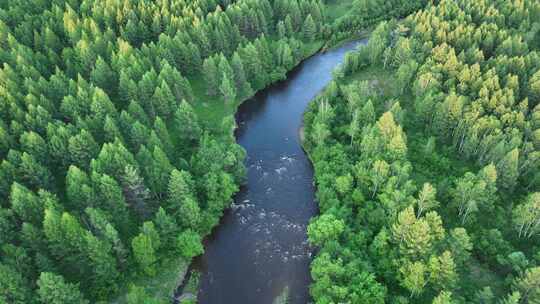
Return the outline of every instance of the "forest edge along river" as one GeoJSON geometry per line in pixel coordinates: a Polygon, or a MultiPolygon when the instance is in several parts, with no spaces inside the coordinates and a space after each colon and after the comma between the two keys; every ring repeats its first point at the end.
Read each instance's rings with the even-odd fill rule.
{"type": "Polygon", "coordinates": [[[233,205],[225,213],[219,225],[205,241],[205,253],[195,259],[190,268],[201,273],[198,302],[202,304],[272,304],[286,290],[290,291],[287,304],[306,304],[310,300],[308,289],[310,282],[309,264],[312,258],[313,249],[308,244],[306,230],[310,219],[318,214],[318,208],[315,201],[312,165],[302,148],[299,133],[306,107],[332,79],[332,71],[344,60],[345,53],[368,41],[364,38],[324,52],[320,52],[307,59],[288,74],[287,80],[277,83],[258,93],[240,106],[236,115],[238,126],[236,133],[237,142],[246,150],[247,181],[236,195],[233,205]]]}

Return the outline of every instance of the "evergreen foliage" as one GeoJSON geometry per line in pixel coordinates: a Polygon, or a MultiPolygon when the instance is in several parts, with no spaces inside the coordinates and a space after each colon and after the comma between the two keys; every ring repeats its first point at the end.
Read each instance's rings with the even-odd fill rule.
{"type": "MultiPolygon", "coordinates": [[[[317,192],[321,215],[313,220],[308,228],[309,241],[320,249],[311,266],[312,283],[311,294],[317,303],[537,303],[539,289],[540,208],[539,191],[540,153],[536,135],[538,127],[537,79],[540,64],[536,37],[540,7],[539,1],[457,0],[433,1],[424,9],[400,21],[383,22],[373,31],[368,44],[348,54],[343,64],[335,74],[333,82],[313,101],[305,115],[306,146],[314,163],[317,192]],[[369,285],[357,293],[358,281],[369,285]]],[[[353,12],[389,13],[399,17],[420,2],[408,1],[404,6],[394,6],[397,1],[357,0],[353,12]]],[[[363,24],[367,21],[344,18],[339,26],[363,24]]]]}

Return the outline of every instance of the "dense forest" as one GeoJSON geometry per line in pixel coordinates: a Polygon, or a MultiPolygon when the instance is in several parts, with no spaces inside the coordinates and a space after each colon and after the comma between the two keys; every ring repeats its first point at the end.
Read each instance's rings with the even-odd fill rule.
{"type": "Polygon", "coordinates": [[[147,295],[143,289],[130,283],[142,277],[154,277],[171,265],[161,263],[172,257],[180,257],[186,261],[202,252],[201,239],[214,227],[244,178],[244,150],[235,143],[232,131],[236,125],[231,115],[209,118],[196,112],[209,104],[235,104],[272,82],[285,77],[285,73],[322,45],[323,33],[332,33],[326,22],[324,2],[316,0],[197,0],[122,1],[60,0],[7,0],[0,3],[0,303],[91,303],[108,300],[130,290],[128,297],[119,297],[129,303],[160,303],[169,301],[171,294],[163,299],[147,295]]]}
{"type": "Polygon", "coordinates": [[[540,303],[540,2],[532,0],[442,0],[400,21],[381,22],[372,34],[368,44],[349,54],[330,84],[310,106],[305,116],[306,147],[314,163],[321,215],[312,221],[308,228],[309,240],[320,249],[311,266],[313,282],[310,291],[315,303],[472,303],[495,304],[540,303]]]}
{"type": "Polygon", "coordinates": [[[312,284],[309,290],[315,303],[454,303],[513,304],[540,303],[540,2],[531,0],[123,0],[0,0],[0,303],[74,303],[169,303],[181,269],[204,251],[202,240],[219,222],[246,177],[245,152],[234,140],[236,106],[273,82],[285,79],[289,71],[319,50],[372,31],[368,44],[348,54],[329,86],[313,101],[305,115],[305,147],[313,161],[320,213],[307,228],[310,242],[318,251],[311,265],[312,284]]]}

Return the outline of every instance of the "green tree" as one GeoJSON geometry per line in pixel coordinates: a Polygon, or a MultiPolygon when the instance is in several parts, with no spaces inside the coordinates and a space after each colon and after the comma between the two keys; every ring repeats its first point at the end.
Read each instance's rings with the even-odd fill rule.
{"type": "Polygon", "coordinates": [[[453,304],[456,302],[452,300],[452,293],[450,292],[445,291],[441,291],[433,300],[432,304],[453,304]]]}
{"type": "Polygon", "coordinates": [[[79,286],[77,285],[66,282],[62,276],[47,272],[42,272],[37,282],[39,299],[41,303],[60,304],[79,304],[90,303],[84,297],[79,290],[79,286]]]}
{"type": "Polygon", "coordinates": [[[540,267],[532,267],[534,268],[527,269],[524,274],[515,280],[513,284],[513,289],[521,295],[520,303],[538,303],[540,300],[540,267]]]}
{"type": "Polygon", "coordinates": [[[409,290],[412,296],[416,297],[420,295],[424,292],[424,288],[427,283],[426,274],[426,269],[425,265],[420,262],[405,263],[400,269],[400,273],[402,277],[401,282],[402,286],[409,290]]]}
{"type": "Polygon", "coordinates": [[[532,237],[540,232],[540,193],[536,192],[528,195],[525,202],[516,206],[513,210],[513,221],[517,231],[519,237],[528,238],[532,237]]]}
{"type": "Polygon", "coordinates": [[[48,189],[50,188],[53,182],[53,176],[48,168],[42,164],[33,156],[25,152],[23,152],[20,159],[19,171],[21,174],[22,181],[27,185],[35,189],[39,188],[48,189]]]}
{"type": "Polygon", "coordinates": [[[190,259],[203,253],[204,249],[201,242],[202,242],[200,235],[194,231],[188,229],[179,234],[176,241],[178,249],[181,255],[186,259],[190,259]]]}
{"type": "Polygon", "coordinates": [[[0,262],[0,301],[7,303],[21,304],[30,303],[32,300],[32,291],[29,286],[29,282],[25,278],[22,273],[11,267],[0,262]]]}
{"type": "Polygon", "coordinates": [[[68,143],[68,150],[72,163],[82,168],[89,169],[90,161],[98,155],[99,151],[99,147],[93,137],[89,132],[85,130],[80,130],[82,131],[78,134],[69,138],[68,143]]]}
{"type": "Polygon", "coordinates": [[[99,173],[106,174],[115,178],[121,180],[123,176],[124,170],[127,166],[137,167],[136,162],[133,156],[118,139],[112,143],[105,143],[102,147],[97,157],[91,161],[91,169],[99,173]]]}
{"type": "Polygon", "coordinates": [[[311,243],[317,246],[324,245],[325,242],[336,240],[337,241],[340,235],[345,229],[345,223],[341,220],[336,218],[331,214],[324,214],[312,221],[308,227],[308,236],[311,243]]]}
{"type": "Polygon", "coordinates": [[[245,97],[249,96],[253,94],[253,90],[250,85],[246,78],[245,70],[244,65],[240,56],[235,52],[232,58],[231,66],[234,73],[234,77],[237,94],[240,97],[245,97]]]}
{"type": "Polygon", "coordinates": [[[429,279],[430,283],[436,286],[438,290],[450,289],[455,285],[457,281],[457,277],[456,268],[452,255],[449,251],[445,251],[439,256],[434,256],[430,257],[429,261],[427,266],[429,274],[429,279]]]}
{"type": "Polygon", "coordinates": [[[306,18],[302,27],[303,31],[303,38],[307,40],[308,41],[312,41],[316,38],[317,32],[317,26],[314,21],[310,13],[306,18]]]}
{"type": "Polygon", "coordinates": [[[170,117],[172,113],[172,109],[176,108],[176,98],[173,94],[168,84],[163,80],[160,86],[156,87],[155,91],[152,97],[152,102],[155,108],[156,113],[158,117],[166,118],[170,117]]]}
{"type": "Polygon", "coordinates": [[[236,89],[226,73],[223,73],[221,84],[219,89],[220,91],[221,96],[225,103],[229,104],[233,103],[236,99],[236,89]]]}
{"type": "Polygon", "coordinates": [[[148,204],[150,197],[150,192],[146,186],[143,179],[140,175],[136,167],[135,167],[129,165],[124,168],[122,179],[122,188],[124,196],[126,199],[126,201],[132,210],[138,215],[140,219],[146,219],[149,217],[151,210],[148,204]]]}
{"type": "Polygon", "coordinates": [[[12,184],[10,197],[11,201],[11,208],[19,218],[23,221],[36,224],[41,222],[43,215],[44,207],[36,195],[31,191],[27,188],[16,182],[12,184]]]}
{"type": "Polygon", "coordinates": [[[132,248],[134,257],[139,267],[146,275],[153,276],[156,274],[156,265],[157,261],[156,252],[155,248],[153,247],[153,243],[149,235],[141,233],[132,239],[132,248]]]}
{"type": "Polygon", "coordinates": [[[431,210],[436,208],[439,206],[439,202],[436,199],[437,190],[429,183],[424,183],[422,189],[419,193],[416,201],[417,209],[417,217],[421,216],[423,212],[431,210]]]}
{"type": "Polygon", "coordinates": [[[112,253],[112,246],[107,242],[100,240],[90,233],[85,233],[85,243],[84,250],[86,255],[88,256],[89,264],[91,268],[91,276],[85,279],[92,281],[93,289],[89,292],[97,298],[101,299],[105,299],[108,294],[116,292],[118,287],[117,284],[120,275],[116,267],[116,260],[112,253]]]}
{"type": "Polygon", "coordinates": [[[473,248],[473,244],[467,232],[464,228],[458,228],[451,229],[450,235],[447,241],[451,252],[457,265],[459,266],[464,265],[467,260],[469,259],[471,252],[473,248]]]}
{"type": "Polygon", "coordinates": [[[164,303],[160,300],[153,297],[147,293],[144,287],[140,287],[135,285],[130,285],[129,290],[126,296],[126,298],[127,304],[161,304],[164,303]]]}
{"type": "Polygon", "coordinates": [[[87,174],[75,166],[70,166],[67,173],[66,180],[66,195],[68,199],[70,207],[76,210],[81,211],[88,207],[95,206],[98,200],[94,189],[87,174]]]}
{"type": "Polygon", "coordinates": [[[197,229],[198,225],[200,222],[201,212],[193,191],[194,183],[191,176],[188,172],[174,169],[171,173],[168,185],[168,209],[172,213],[179,224],[185,228],[197,229]]]}
{"type": "Polygon", "coordinates": [[[198,118],[190,104],[183,100],[175,113],[174,120],[176,127],[178,131],[177,134],[180,145],[183,149],[187,149],[190,147],[197,146],[202,134],[202,130],[199,124],[198,118]]]}
{"type": "Polygon", "coordinates": [[[203,65],[203,73],[204,79],[207,89],[207,94],[211,96],[215,96],[219,87],[219,82],[220,76],[219,78],[220,73],[219,73],[217,64],[214,57],[210,57],[205,59],[203,65]]]}
{"type": "Polygon", "coordinates": [[[519,161],[520,153],[518,148],[516,148],[511,151],[506,154],[506,155],[500,162],[497,166],[497,172],[500,172],[499,182],[502,188],[506,189],[512,192],[516,185],[519,174],[519,161]]]}
{"type": "Polygon", "coordinates": [[[90,80],[96,85],[101,88],[109,95],[114,95],[116,91],[115,91],[117,86],[116,81],[116,74],[112,70],[104,59],[100,56],[98,56],[95,65],[90,74],[90,80]]]}

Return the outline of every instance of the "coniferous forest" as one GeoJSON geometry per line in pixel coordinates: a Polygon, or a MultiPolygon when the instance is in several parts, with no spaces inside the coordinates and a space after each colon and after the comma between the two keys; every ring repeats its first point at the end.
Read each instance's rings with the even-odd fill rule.
{"type": "Polygon", "coordinates": [[[313,160],[321,215],[312,221],[308,229],[310,241],[320,249],[311,266],[312,279],[311,293],[316,303],[540,303],[540,5],[539,1],[443,0],[400,20],[380,23],[372,33],[368,44],[349,54],[330,85],[311,105],[305,116],[307,148],[313,160]]]}
{"type": "Polygon", "coordinates": [[[285,80],[289,71],[317,52],[366,34],[370,43],[348,54],[328,87],[310,105],[305,114],[304,147],[313,162],[320,214],[308,225],[309,242],[318,250],[311,264],[310,294],[315,303],[433,303],[540,304],[540,3],[535,0],[390,0],[0,0],[0,303],[80,304],[85,303],[167,304],[192,258],[204,253],[203,239],[211,233],[246,179],[245,150],[235,142],[235,113],[239,104],[275,82],[285,80]]]}

